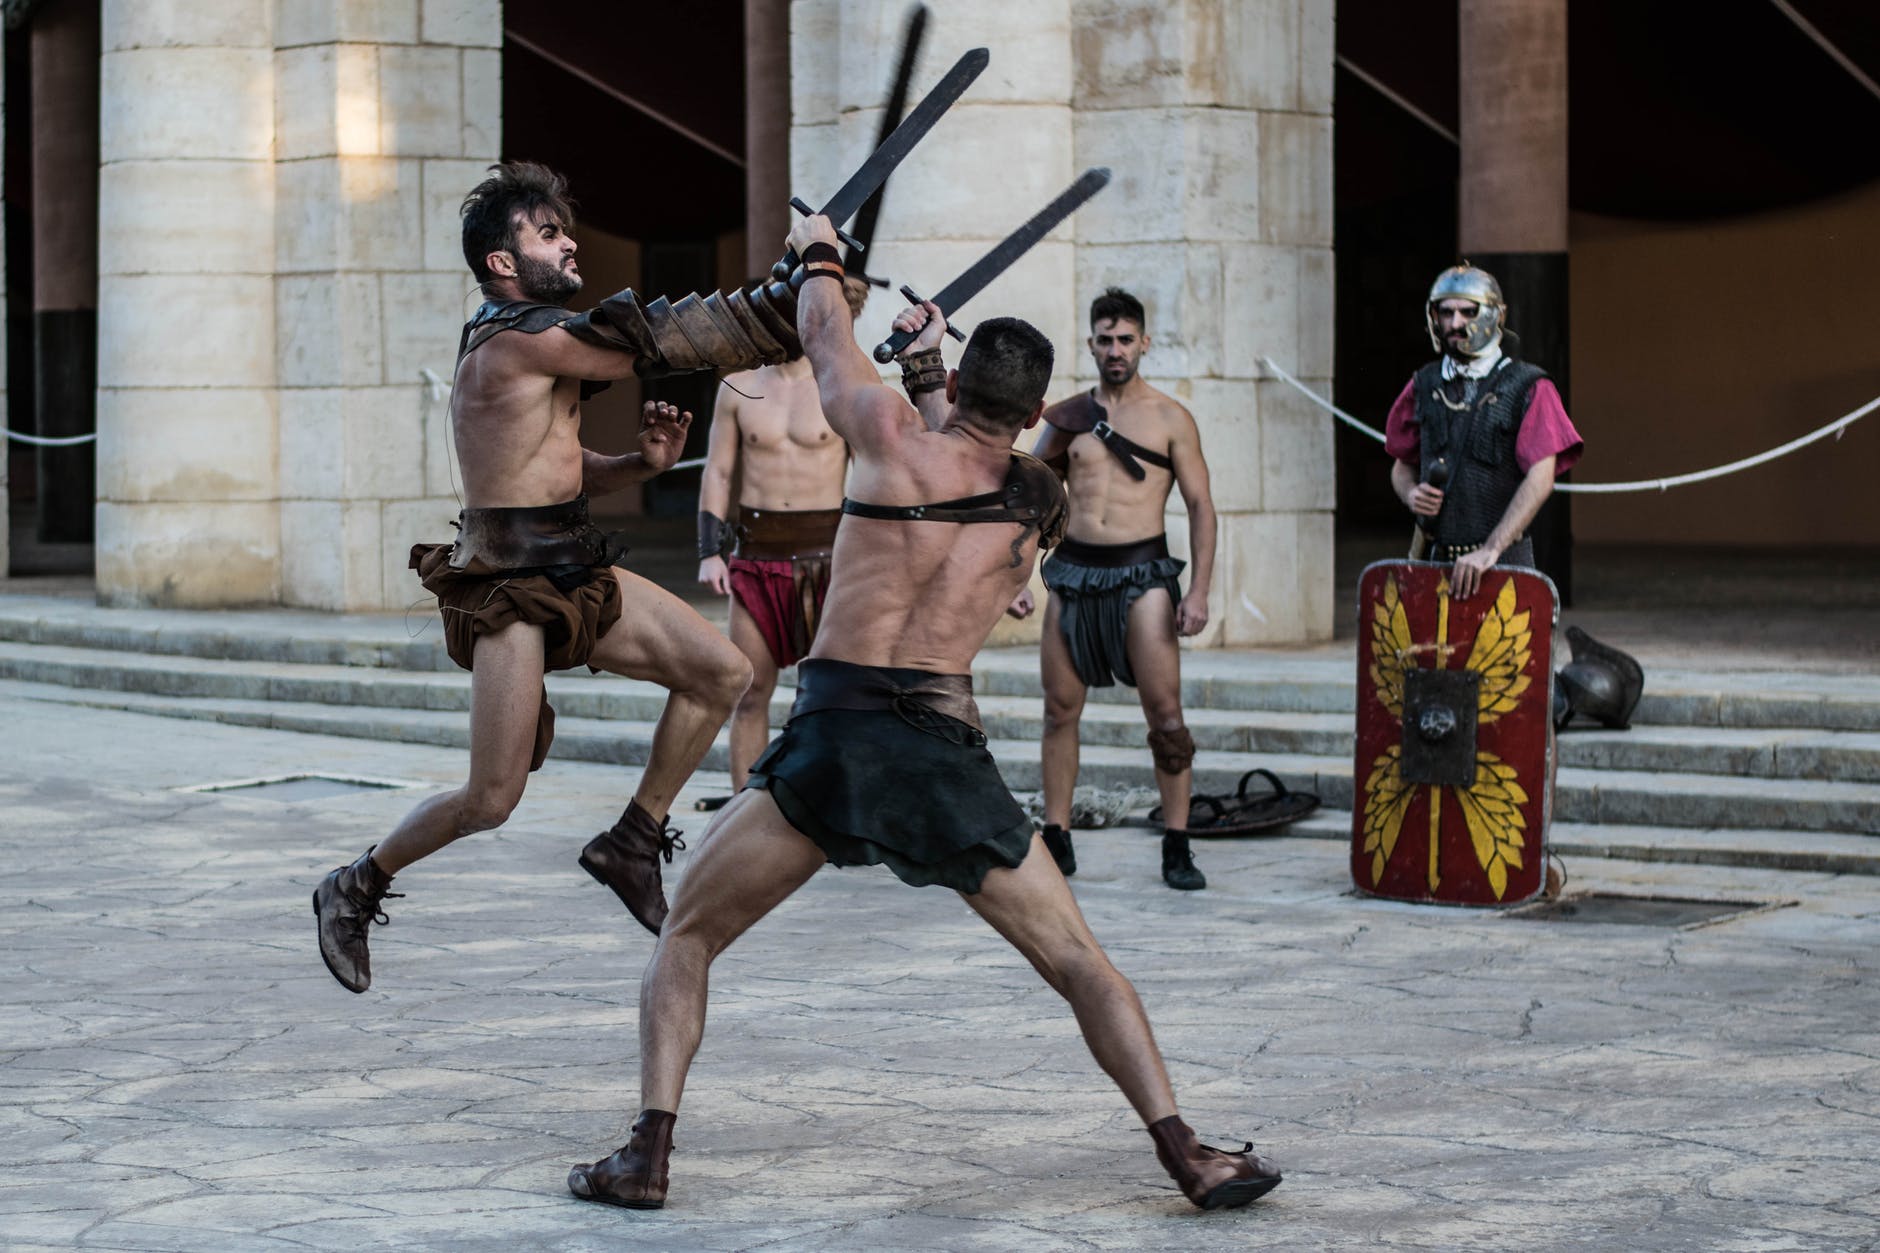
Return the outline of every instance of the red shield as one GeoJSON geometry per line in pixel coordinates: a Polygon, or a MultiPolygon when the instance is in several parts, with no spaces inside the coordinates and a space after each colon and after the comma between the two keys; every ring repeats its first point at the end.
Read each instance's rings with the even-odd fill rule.
{"type": "Polygon", "coordinates": [[[1351,870],[1357,887],[1370,894],[1404,901],[1478,905],[1511,905],[1534,897],[1543,887],[1553,779],[1551,646],[1558,603],[1552,582],[1531,569],[1490,569],[1475,595],[1463,600],[1450,596],[1449,565],[1391,560],[1366,568],[1359,589],[1358,675],[1351,870]]]}

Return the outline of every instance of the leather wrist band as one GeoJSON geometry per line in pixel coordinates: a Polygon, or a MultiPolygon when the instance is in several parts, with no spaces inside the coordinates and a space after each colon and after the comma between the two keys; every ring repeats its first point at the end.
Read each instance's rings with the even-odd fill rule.
{"type": "Polygon", "coordinates": [[[941,350],[934,348],[908,354],[901,358],[903,388],[911,399],[922,394],[942,389],[946,386],[947,372],[941,350]]]}
{"type": "Polygon", "coordinates": [[[804,265],[826,261],[841,265],[841,255],[834,246],[826,242],[819,241],[809,245],[799,257],[804,265]]]}
{"type": "Polygon", "coordinates": [[[701,561],[723,555],[727,530],[724,520],[707,511],[699,511],[698,516],[698,556],[701,561]]]}
{"type": "Polygon", "coordinates": [[[845,278],[845,271],[838,265],[821,264],[805,267],[803,282],[819,277],[826,277],[840,281],[845,278]]]}

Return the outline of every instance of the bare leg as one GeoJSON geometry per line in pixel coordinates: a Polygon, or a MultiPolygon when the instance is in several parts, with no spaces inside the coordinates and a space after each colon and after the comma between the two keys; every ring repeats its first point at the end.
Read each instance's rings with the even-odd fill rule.
{"type": "Polygon", "coordinates": [[[816,873],[826,861],[823,852],[786,822],[767,791],[741,791],[712,821],[680,884],[643,979],[640,1001],[642,1108],[677,1113],[689,1067],[700,1043],[706,1014],[709,968],[715,957],[816,873]]]}
{"type": "Polygon", "coordinates": [[[642,809],[657,818],[669,813],[673,799],[708,751],[711,742],[751,680],[751,665],[733,644],[680,599],[637,575],[615,568],[624,601],[620,621],[599,640],[589,661],[594,667],[664,685],[671,694],[654,732],[648,759],[634,797],[642,809]]]}
{"type": "MultiPolygon", "coordinates": [[[[1180,651],[1174,620],[1173,606],[1165,589],[1153,587],[1130,606],[1126,632],[1126,646],[1147,724],[1151,731],[1171,731],[1185,726],[1181,700],[1180,651]]],[[[1191,766],[1178,773],[1165,773],[1159,766],[1154,770],[1166,827],[1184,831],[1188,824],[1193,774],[1191,766]]]]}
{"type": "Polygon", "coordinates": [[[1046,823],[1069,829],[1073,793],[1079,769],[1079,725],[1087,692],[1072,663],[1069,649],[1060,626],[1061,598],[1052,593],[1046,607],[1040,656],[1040,668],[1045,700],[1042,746],[1042,776],[1046,823]]]}
{"type": "Polygon", "coordinates": [[[1034,837],[1031,852],[1017,869],[996,868],[988,873],[979,892],[962,898],[1030,961],[1044,979],[1069,1001],[1086,1042],[1101,1067],[1115,1081],[1146,1126],[1177,1113],[1175,1099],[1147,1017],[1131,984],[1110,962],[1087,925],[1064,878],[1056,873],[1040,839],[1034,837]]]}
{"type": "Polygon", "coordinates": [[[730,772],[734,791],[743,788],[750,767],[770,739],[769,704],[778,682],[778,668],[755,621],[734,594],[730,609],[729,635],[732,642],[751,664],[753,681],[738,702],[731,723],[730,746],[730,772]]]}
{"type": "Polygon", "coordinates": [[[542,628],[518,622],[500,631],[479,637],[474,645],[471,690],[470,775],[465,787],[422,801],[374,851],[371,859],[390,876],[460,837],[501,826],[518,803],[527,779],[539,712],[544,660],[544,638],[542,628]]]}

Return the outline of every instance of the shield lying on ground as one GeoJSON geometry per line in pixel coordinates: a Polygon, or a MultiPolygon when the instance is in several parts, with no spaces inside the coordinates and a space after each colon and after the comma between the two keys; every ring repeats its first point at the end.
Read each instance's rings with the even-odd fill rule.
{"type": "Polygon", "coordinates": [[[1463,600],[1450,595],[1450,565],[1390,560],[1368,566],[1360,581],[1352,874],[1360,891],[1402,901],[1476,905],[1516,904],[1538,895],[1543,885],[1554,770],[1551,648],[1559,601],[1551,581],[1531,569],[1491,569],[1474,595],[1463,600]]]}

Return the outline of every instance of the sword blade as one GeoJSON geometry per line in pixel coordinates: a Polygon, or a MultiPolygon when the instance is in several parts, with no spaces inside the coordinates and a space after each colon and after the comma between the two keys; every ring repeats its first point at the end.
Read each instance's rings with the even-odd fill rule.
{"type": "MultiPolygon", "coordinates": [[[[965,53],[852,176],[819,210],[836,227],[842,226],[883,182],[979,75],[989,62],[989,50],[980,46],[965,53]]],[[[773,277],[784,282],[800,261],[792,249],[772,269],[773,277]]]]}
{"type": "MultiPolygon", "coordinates": [[[[1014,231],[933,297],[933,301],[948,318],[1013,264],[1059,224],[1106,186],[1111,177],[1110,169],[1097,167],[1085,171],[1073,184],[1030,219],[1014,231]]],[[[914,339],[919,331],[897,331],[875,349],[875,360],[885,363],[914,339]]]]}
{"type": "Polygon", "coordinates": [[[989,61],[989,51],[982,47],[969,50],[907,116],[819,211],[838,227],[848,220],[930,130],[986,67],[989,61]]]}
{"type": "MultiPolygon", "coordinates": [[[[884,143],[903,119],[912,76],[917,63],[929,13],[925,3],[917,3],[910,9],[904,29],[896,71],[877,134],[877,147],[884,143]]],[[[885,181],[866,200],[857,215],[850,235],[862,245],[861,250],[850,248],[844,258],[844,268],[852,275],[863,276],[865,269],[863,251],[871,243],[885,194],[885,181]]]]}

